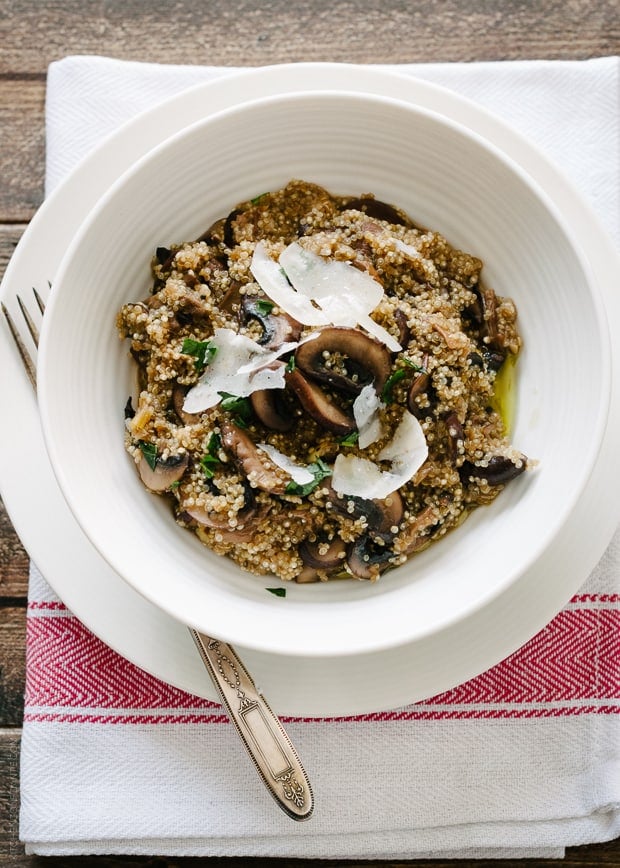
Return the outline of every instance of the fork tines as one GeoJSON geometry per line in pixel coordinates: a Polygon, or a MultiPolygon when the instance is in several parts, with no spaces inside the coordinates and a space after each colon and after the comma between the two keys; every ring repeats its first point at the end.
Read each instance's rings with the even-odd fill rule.
{"type": "MultiPolygon", "coordinates": [[[[36,389],[36,367],[30,354],[12,317],[4,303],[1,303],[2,312],[6,320],[15,344],[18,350],[31,383],[36,389]]],[[[21,312],[29,332],[36,348],[38,347],[39,337],[39,331],[28,310],[18,294],[17,301],[21,312]]],[[[43,313],[45,309],[44,303],[35,288],[33,286],[33,291],[39,310],[43,313]]]]}

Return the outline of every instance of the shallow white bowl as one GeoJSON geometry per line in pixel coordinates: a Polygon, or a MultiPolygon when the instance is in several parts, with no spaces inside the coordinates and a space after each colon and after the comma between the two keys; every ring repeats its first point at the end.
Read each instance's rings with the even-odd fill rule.
{"type": "Polygon", "coordinates": [[[142,594],[181,621],[211,635],[264,651],[308,656],[362,653],[411,641],[462,619],[509,587],[556,536],[586,484],[600,441],[608,409],[610,382],[609,338],[604,312],[587,265],[552,204],[516,165],[479,137],[440,116],[395,100],[347,93],[306,93],[259,100],[218,114],[181,132],[144,157],[110,189],[86,220],[62,261],[46,314],[39,356],[39,401],[46,444],[63,493],[84,531],[115,570],[142,594]],[[540,462],[539,469],[514,481],[490,507],[478,510],[459,530],[374,584],[353,581],[299,586],[289,582],[285,599],[264,590],[278,580],[248,575],[227,559],[217,557],[174,523],[168,504],[144,490],[123,447],[123,405],[134,388],[135,369],[116,333],[114,316],[124,302],[144,298],[151,285],[149,265],[155,247],[198,237],[213,220],[229,212],[240,201],[281,186],[294,177],[320,183],[336,194],[369,192],[408,211],[415,221],[442,232],[453,244],[484,259],[485,282],[517,302],[525,348],[519,360],[516,424],[511,438],[517,447],[540,462]]]}

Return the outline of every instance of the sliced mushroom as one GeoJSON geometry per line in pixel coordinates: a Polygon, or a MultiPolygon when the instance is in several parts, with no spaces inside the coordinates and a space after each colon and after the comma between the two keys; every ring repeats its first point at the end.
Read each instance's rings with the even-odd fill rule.
{"type": "Polygon", "coordinates": [[[167,490],[170,486],[181,479],[187,469],[189,458],[187,452],[182,454],[174,455],[165,460],[157,458],[154,467],[151,467],[145,456],[142,455],[138,464],[138,471],[144,485],[152,491],[159,492],[167,490]]]}
{"type": "Polygon", "coordinates": [[[232,281],[228,290],[227,290],[220,303],[220,307],[225,311],[232,313],[239,309],[243,297],[240,291],[243,285],[238,281],[232,281]]]}
{"type": "Polygon", "coordinates": [[[403,517],[404,507],[401,495],[396,491],[383,500],[372,500],[350,495],[339,496],[330,486],[327,501],[339,514],[354,520],[364,517],[371,532],[390,534],[392,527],[398,527],[403,517]]]}
{"type": "Polygon", "coordinates": [[[272,430],[284,432],[291,430],[296,419],[286,406],[284,399],[285,390],[277,389],[266,389],[253,392],[250,396],[250,401],[255,415],[264,425],[272,430]]]}
{"type": "Polygon", "coordinates": [[[489,458],[484,466],[467,461],[462,465],[461,474],[462,479],[477,479],[486,480],[490,486],[495,486],[505,484],[518,476],[527,469],[527,457],[522,454],[514,459],[501,455],[496,455],[489,458]]]}
{"type": "Polygon", "coordinates": [[[356,429],[356,424],[352,415],[329,400],[320,387],[306,379],[296,367],[294,371],[287,371],[285,378],[287,386],[294,392],[302,406],[311,417],[323,427],[342,437],[356,429]]]}
{"type": "Polygon", "coordinates": [[[406,526],[397,539],[395,543],[395,548],[397,552],[406,554],[407,556],[419,551],[427,546],[430,540],[426,532],[436,524],[440,515],[438,508],[436,506],[430,505],[420,512],[412,522],[406,526]]]}
{"type": "Polygon", "coordinates": [[[177,382],[173,387],[172,396],[173,407],[182,422],[186,425],[194,424],[200,420],[200,414],[187,413],[183,408],[185,397],[190,387],[181,384],[177,382]]]}
{"type": "Polygon", "coordinates": [[[359,394],[364,386],[372,383],[379,395],[390,373],[391,363],[390,352],[384,344],[355,328],[339,327],[329,327],[321,330],[316,338],[302,343],[295,352],[295,365],[311,378],[320,382],[327,382],[335,389],[352,394],[359,394]],[[346,374],[327,368],[325,354],[335,353],[345,358],[346,374]]]}
{"type": "MultiPolygon", "coordinates": [[[[236,533],[251,529],[251,525],[257,515],[257,503],[252,489],[247,483],[244,487],[244,507],[235,515],[236,525],[233,529],[230,525],[230,517],[227,512],[215,513],[203,507],[190,506],[184,506],[184,491],[180,489],[179,500],[179,518],[187,523],[196,524],[207,528],[236,533]]],[[[214,487],[214,491],[219,493],[218,489],[214,487]]]]}
{"type": "Polygon", "coordinates": [[[305,565],[314,568],[315,570],[328,571],[343,566],[346,553],[346,545],[340,537],[336,537],[330,541],[319,538],[312,541],[306,539],[298,546],[298,551],[305,565]]]}
{"type": "Polygon", "coordinates": [[[238,216],[243,213],[243,208],[235,208],[229,213],[224,222],[223,231],[223,238],[225,245],[230,249],[237,244],[234,231],[234,224],[238,216]]]}
{"type": "Polygon", "coordinates": [[[220,218],[213,223],[197,240],[199,241],[203,241],[210,245],[216,245],[221,244],[224,240],[225,222],[225,218],[220,218]]]}
{"type": "Polygon", "coordinates": [[[296,583],[315,583],[320,581],[316,568],[306,565],[304,565],[301,571],[295,578],[296,583]]]}
{"type": "Polygon", "coordinates": [[[370,196],[362,196],[362,197],[346,200],[343,206],[343,210],[356,210],[364,213],[371,218],[384,221],[394,225],[401,225],[409,227],[413,226],[413,224],[406,214],[397,210],[395,207],[382,201],[370,196]]]}
{"type": "Polygon", "coordinates": [[[372,580],[377,579],[382,572],[389,566],[394,556],[394,552],[390,546],[391,540],[390,535],[383,535],[366,533],[349,545],[347,556],[347,566],[352,575],[358,578],[372,580]]]}
{"type": "Polygon", "coordinates": [[[425,370],[418,373],[414,378],[409,388],[407,396],[407,406],[410,412],[417,418],[421,418],[424,414],[417,402],[416,398],[428,391],[431,381],[430,374],[425,370]]]}
{"type": "Polygon", "coordinates": [[[268,349],[276,349],[286,342],[295,342],[299,339],[301,332],[301,324],[286,314],[275,315],[269,312],[265,314],[261,309],[261,303],[267,300],[254,297],[245,297],[241,303],[239,313],[241,322],[245,323],[251,319],[260,323],[263,333],[258,343],[268,349]]]}
{"type": "Polygon", "coordinates": [[[233,453],[236,461],[247,478],[251,486],[275,494],[284,494],[288,481],[281,476],[265,452],[259,450],[247,433],[231,422],[226,421],[221,423],[221,435],[223,445],[233,453]]]}
{"type": "Polygon", "coordinates": [[[411,333],[405,313],[398,307],[394,313],[394,320],[398,326],[399,332],[397,339],[399,344],[404,348],[408,346],[411,338],[411,333]]]}

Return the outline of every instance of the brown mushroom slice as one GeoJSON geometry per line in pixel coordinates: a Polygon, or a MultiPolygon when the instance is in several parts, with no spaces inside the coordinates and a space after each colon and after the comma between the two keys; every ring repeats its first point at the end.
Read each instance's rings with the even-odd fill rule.
{"type": "Polygon", "coordinates": [[[304,565],[301,571],[295,578],[295,583],[315,583],[321,581],[317,571],[314,567],[308,565],[304,565]]]}
{"type": "Polygon", "coordinates": [[[251,486],[259,488],[269,493],[284,494],[289,480],[283,479],[279,472],[276,472],[275,465],[271,462],[266,453],[259,449],[247,433],[231,422],[223,421],[220,427],[223,445],[232,452],[237,463],[247,478],[251,486]]]}
{"type": "Polygon", "coordinates": [[[267,349],[277,349],[285,343],[298,341],[301,333],[301,324],[286,314],[275,315],[269,312],[265,313],[261,308],[261,302],[265,303],[268,300],[254,297],[247,297],[242,300],[239,312],[240,322],[245,323],[251,319],[257,321],[263,330],[263,334],[257,342],[267,349]]]}
{"type": "Polygon", "coordinates": [[[287,432],[293,427],[295,420],[291,412],[288,412],[283,399],[284,390],[276,389],[267,389],[254,392],[250,395],[250,401],[256,417],[269,429],[282,432],[287,432]]]}
{"type": "Polygon", "coordinates": [[[407,525],[395,541],[395,550],[399,553],[403,553],[408,556],[424,548],[429,542],[429,538],[426,532],[436,524],[440,517],[440,512],[436,506],[430,505],[420,512],[412,522],[407,525]]]}
{"type": "Polygon", "coordinates": [[[370,196],[361,196],[363,197],[349,199],[343,203],[343,210],[356,210],[365,213],[368,217],[387,222],[393,225],[400,225],[411,227],[414,225],[408,216],[402,212],[398,211],[395,207],[389,204],[370,196]]]}
{"type": "Polygon", "coordinates": [[[189,462],[189,458],[187,452],[182,454],[174,455],[165,460],[157,458],[153,468],[143,454],[138,463],[138,471],[141,479],[145,486],[152,491],[157,492],[165,491],[173,484],[179,481],[185,473],[189,462]]]}
{"type": "Polygon", "coordinates": [[[174,409],[181,421],[186,425],[195,424],[200,420],[200,414],[187,413],[183,408],[186,395],[190,387],[176,382],[173,388],[172,395],[172,400],[174,409]]]}
{"type": "Polygon", "coordinates": [[[321,330],[316,337],[302,343],[295,352],[295,364],[306,374],[314,380],[329,383],[333,388],[353,394],[359,394],[364,386],[372,383],[379,395],[390,373],[391,363],[390,352],[384,344],[356,328],[340,327],[328,327],[321,330]],[[345,357],[348,374],[342,374],[326,367],[325,353],[336,353],[345,357]]]}
{"type": "Polygon", "coordinates": [[[409,388],[407,395],[407,406],[409,411],[417,418],[424,416],[424,413],[418,405],[416,398],[425,393],[429,388],[431,380],[429,373],[426,371],[420,371],[414,378],[409,388]]]}
{"type": "Polygon", "coordinates": [[[343,565],[346,552],[346,544],[340,537],[336,537],[332,540],[328,541],[321,538],[312,541],[307,539],[302,541],[297,549],[304,564],[316,570],[327,571],[343,565]]]}
{"type": "Polygon", "coordinates": [[[398,326],[399,332],[397,338],[402,347],[407,347],[411,339],[411,332],[406,315],[402,309],[397,308],[394,314],[394,320],[398,326]]]}
{"type": "Polygon", "coordinates": [[[329,400],[320,387],[306,379],[296,367],[294,371],[287,371],[285,378],[287,386],[294,392],[302,406],[311,417],[320,425],[338,435],[344,436],[357,429],[353,416],[329,400]]]}
{"type": "Polygon", "coordinates": [[[330,487],[327,501],[339,514],[354,520],[361,518],[365,518],[369,529],[374,532],[381,533],[390,533],[394,527],[398,527],[403,518],[404,508],[402,497],[398,491],[393,492],[383,500],[373,500],[344,494],[340,496],[330,487]]]}
{"type": "Polygon", "coordinates": [[[376,580],[382,572],[388,568],[394,557],[394,552],[390,546],[391,537],[387,535],[366,533],[361,536],[349,545],[347,555],[347,567],[351,574],[357,578],[369,580],[376,580]]]}
{"type": "Polygon", "coordinates": [[[527,467],[527,459],[525,455],[520,454],[514,458],[502,455],[491,456],[484,465],[477,464],[467,461],[461,467],[461,478],[467,480],[472,478],[484,480],[491,486],[496,486],[504,484],[515,478],[525,471],[527,467]]]}

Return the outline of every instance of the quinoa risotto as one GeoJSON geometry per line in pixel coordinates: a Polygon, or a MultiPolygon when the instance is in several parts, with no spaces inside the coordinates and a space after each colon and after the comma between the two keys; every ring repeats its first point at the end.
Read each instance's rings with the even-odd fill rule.
{"type": "Polygon", "coordinates": [[[508,440],[508,381],[521,346],[515,304],[483,285],[480,259],[451,247],[439,233],[417,226],[404,212],[369,195],[339,197],[314,184],[293,180],[282,189],[245,202],[210,227],[200,239],[157,249],[153,262],[154,283],[148,299],[124,305],[116,320],[121,337],[128,339],[138,372],[138,393],[125,406],[125,443],[145,487],[168,499],[178,523],[196,533],[205,545],[249,571],[304,583],[349,577],[374,580],[441,538],[478,506],[490,503],[509,481],[527,469],[528,461],[508,440]]]}

